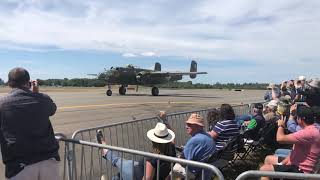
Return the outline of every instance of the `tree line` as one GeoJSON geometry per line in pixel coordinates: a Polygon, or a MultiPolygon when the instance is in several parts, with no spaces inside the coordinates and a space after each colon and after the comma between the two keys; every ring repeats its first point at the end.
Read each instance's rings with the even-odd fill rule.
{"type": "Polygon", "coordinates": [[[207,84],[197,83],[193,84],[192,81],[187,81],[189,82],[174,82],[166,84],[159,85],[159,87],[164,88],[177,88],[196,89],[266,89],[266,88],[268,84],[266,83],[223,83],[217,82],[213,84],[207,84]]]}
{"type": "MultiPolygon", "coordinates": [[[[191,80],[186,82],[173,82],[165,84],[158,85],[159,88],[163,88],[196,89],[266,89],[267,84],[265,83],[223,83],[217,82],[213,84],[209,84],[197,83],[193,84],[191,80]]],[[[79,78],[67,79],[69,78],[65,78],[63,79],[45,79],[47,80],[37,79],[37,80],[40,86],[45,86],[66,87],[103,87],[106,85],[104,80],[99,79],[79,78]]],[[[0,81],[0,85],[5,85],[5,83],[1,78],[0,81]]]]}

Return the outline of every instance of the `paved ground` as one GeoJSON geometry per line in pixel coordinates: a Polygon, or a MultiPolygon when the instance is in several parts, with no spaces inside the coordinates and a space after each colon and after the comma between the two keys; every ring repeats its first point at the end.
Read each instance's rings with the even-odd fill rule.
{"type": "MultiPolygon", "coordinates": [[[[222,103],[238,104],[262,101],[264,91],[253,90],[237,91],[205,89],[197,90],[170,90],[160,89],[160,96],[155,97],[150,95],[150,88],[140,89],[139,93],[131,90],[124,96],[118,95],[116,90],[114,90],[114,95],[110,97],[105,95],[105,88],[56,88],[54,89],[42,88],[42,91],[50,95],[56,103],[58,107],[57,113],[51,118],[55,131],[64,133],[69,135],[76,130],[84,128],[117,122],[130,120],[134,118],[141,118],[155,115],[158,110],[165,110],[169,112],[175,112],[186,111],[194,109],[199,109],[211,107],[216,107],[222,103]]],[[[5,95],[8,89],[0,88],[0,97],[5,95]]]]}

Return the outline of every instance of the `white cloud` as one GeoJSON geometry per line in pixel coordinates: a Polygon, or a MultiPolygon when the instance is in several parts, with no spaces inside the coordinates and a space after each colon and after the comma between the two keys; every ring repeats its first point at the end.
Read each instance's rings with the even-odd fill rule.
{"type": "Polygon", "coordinates": [[[194,57],[201,59],[215,59],[224,60],[228,59],[243,60],[250,60],[258,62],[268,68],[272,68],[279,63],[287,64],[300,62],[300,66],[305,69],[320,63],[316,62],[310,64],[299,61],[303,59],[319,59],[318,47],[320,46],[320,38],[319,34],[320,28],[320,1],[316,0],[303,1],[299,0],[284,0],[280,2],[275,0],[263,1],[258,0],[204,1],[184,1],[180,0],[155,2],[147,0],[135,1],[101,1],[95,0],[89,1],[81,0],[77,1],[67,0],[48,0],[38,1],[26,0],[22,1],[0,2],[0,41],[3,47],[11,48],[14,43],[15,47],[22,43],[21,49],[32,50],[34,46],[56,47],[63,49],[91,49],[118,53],[129,52],[122,55],[126,57],[143,56],[171,56],[194,57]],[[158,53],[145,51],[151,49],[158,53]],[[25,46],[31,44],[31,48],[25,46]]]}
{"type": "Polygon", "coordinates": [[[152,52],[144,52],[140,54],[142,55],[141,56],[151,57],[156,56],[156,53],[152,52]]]}
{"type": "Polygon", "coordinates": [[[122,56],[125,57],[137,57],[137,55],[133,53],[123,53],[122,56]]]}

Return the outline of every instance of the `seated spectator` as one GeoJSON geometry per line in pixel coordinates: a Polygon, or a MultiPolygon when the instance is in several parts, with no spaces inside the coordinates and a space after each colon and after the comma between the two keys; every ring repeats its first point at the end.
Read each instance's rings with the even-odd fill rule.
{"type": "Polygon", "coordinates": [[[289,95],[290,97],[290,93],[287,88],[287,81],[283,81],[285,82],[282,82],[280,89],[280,97],[285,97],[283,96],[289,95]]]}
{"type": "Polygon", "coordinates": [[[269,101],[278,99],[280,97],[280,93],[279,89],[274,85],[276,84],[270,83],[268,87],[267,86],[268,91],[266,92],[264,96],[264,100],[269,101]]]}
{"type": "Polygon", "coordinates": [[[215,139],[216,146],[216,150],[219,150],[223,148],[226,143],[229,139],[238,135],[239,135],[239,126],[238,126],[236,121],[235,120],[235,114],[233,109],[231,105],[227,104],[222,104],[220,108],[220,117],[224,120],[219,121],[210,132],[208,132],[213,139],[215,139]]]}
{"type": "Polygon", "coordinates": [[[209,133],[211,137],[215,140],[216,144],[216,151],[222,150],[223,148],[222,156],[217,161],[213,162],[213,165],[219,168],[224,166],[228,163],[227,162],[233,159],[238,147],[238,144],[236,143],[231,147],[227,149],[223,149],[232,138],[237,137],[240,133],[240,129],[236,121],[235,120],[235,114],[233,109],[231,105],[227,104],[222,104],[220,108],[220,116],[222,120],[218,121],[216,125],[214,127],[209,133]]]}
{"type": "MultiPolygon", "coordinates": [[[[296,119],[297,119],[296,113],[298,105],[297,104],[293,104],[290,109],[290,113],[289,120],[287,122],[287,128],[290,133],[296,132],[302,129],[302,127],[298,124],[296,119]]],[[[311,108],[314,114],[315,120],[315,125],[318,127],[320,127],[320,122],[319,120],[320,114],[319,110],[320,108],[319,106],[315,106],[311,108]]]]}
{"type": "Polygon", "coordinates": [[[303,91],[302,91],[299,93],[305,97],[306,104],[307,103],[310,107],[315,106],[320,106],[320,80],[318,79],[314,79],[307,83],[308,87],[303,91]]]}
{"type": "MultiPolygon", "coordinates": [[[[273,155],[267,156],[264,165],[259,170],[266,171],[293,172],[300,173],[311,173],[318,159],[320,152],[320,132],[318,128],[314,124],[314,115],[310,107],[302,106],[297,109],[297,120],[298,124],[302,127],[302,130],[291,134],[286,135],[284,132],[284,125],[285,123],[283,119],[278,121],[277,142],[285,144],[293,144],[294,146],[289,156],[285,158],[280,157],[273,155]]],[[[270,178],[264,177],[260,179],[268,179],[270,178]]]]}
{"type": "Polygon", "coordinates": [[[310,108],[312,109],[314,113],[316,127],[317,125],[320,129],[320,106],[314,106],[310,108]]]}
{"type": "Polygon", "coordinates": [[[303,94],[304,90],[305,92],[305,88],[306,78],[303,76],[299,76],[297,80],[295,82],[296,93],[296,97],[294,98],[294,102],[304,102],[305,100],[305,96],[303,94]]]}
{"type": "Polygon", "coordinates": [[[207,117],[208,131],[211,131],[218,121],[220,121],[221,117],[220,116],[220,111],[217,109],[213,109],[209,111],[208,112],[207,117]]]}
{"type": "Polygon", "coordinates": [[[291,80],[287,82],[287,90],[289,93],[292,100],[294,100],[296,96],[296,90],[294,84],[294,80],[291,80]]]}
{"type": "Polygon", "coordinates": [[[264,119],[262,111],[263,111],[263,105],[260,103],[256,103],[253,105],[252,112],[252,117],[250,120],[244,121],[244,123],[243,124],[248,128],[246,129],[253,130],[248,134],[250,138],[254,140],[258,140],[260,137],[257,136],[258,133],[261,128],[264,127],[265,123],[265,119],[264,119]]]}
{"type": "Polygon", "coordinates": [[[278,120],[279,118],[279,117],[276,112],[277,111],[278,101],[276,100],[271,100],[266,106],[265,110],[264,111],[264,117],[266,122],[273,122],[278,120]]]}
{"type": "MultiPolygon", "coordinates": [[[[189,118],[186,122],[186,129],[188,134],[192,136],[187,142],[183,149],[182,158],[189,160],[191,160],[201,162],[207,162],[208,160],[213,154],[215,150],[215,143],[209,134],[204,131],[204,122],[203,117],[198,114],[194,113],[189,118]]],[[[193,167],[188,167],[189,171],[195,176],[193,177],[199,178],[201,175],[202,169],[197,168],[193,167]]],[[[210,171],[204,170],[204,179],[210,179],[212,175],[210,171]]]]}
{"type": "MultiPolygon", "coordinates": [[[[107,149],[102,149],[102,157],[107,160],[111,161],[113,166],[119,168],[122,166],[122,180],[131,180],[133,176],[135,180],[153,179],[156,180],[157,178],[157,159],[147,158],[145,165],[143,159],[138,162],[132,160],[128,160],[120,157],[117,153],[107,149]],[[146,173],[144,178],[144,168],[146,173]]],[[[165,124],[161,123],[157,123],[154,129],[149,130],[147,133],[147,137],[152,141],[152,151],[153,153],[165,155],[174,157],[176,156],[174,144],[170,143],[174,140],[175,136],[174,132],[167,128],[165,124]]],[[[171,163],[164,161],[160,161],[159,166],[159,179],[166,179],[169,174],[171,170],[171,163]]],[[[97,139],[98,143],[102,144],[106,144],[106,142],[103,138],[102,130],[97,130],[97,139]]],[[[114,180],[121,180],[119,175],[112,178],[114,180]]]]}

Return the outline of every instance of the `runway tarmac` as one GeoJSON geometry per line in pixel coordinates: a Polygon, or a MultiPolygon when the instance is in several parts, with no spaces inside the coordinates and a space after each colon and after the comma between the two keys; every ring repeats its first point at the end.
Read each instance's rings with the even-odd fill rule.
{"type": "MultiPolygon", "coordinates": [[[[125,96],[118,95],[116,88],[112,96],[105,96],[105,88],[72,88],[62,89],[56,88],[52,89],[44,88],[39,90],[41,90],[51,96],[57,105],[58,109],[55,115],[51,119],[55,132],[60,132],[70,136],[75,130],[102,125],[118,122],[131,120],[135,118],[143,118],[153,116],[160,110],[164,110],[169,113],[173,112],[190,111],[188,110],[216,107],[223,103],[238,104],[262,101],[263,95],[265,91],[255,90],[236,91],[209,89],[202,89],[190,90],[182,89],[176,90],[160,89],[160,96],[151,96],[150,89],[148,88],[144,88],[137,92],[133,90],[129,90],[125,96]]],[[[1,92],[0,97],[5,95],[4,91],[1,92]]]]}

